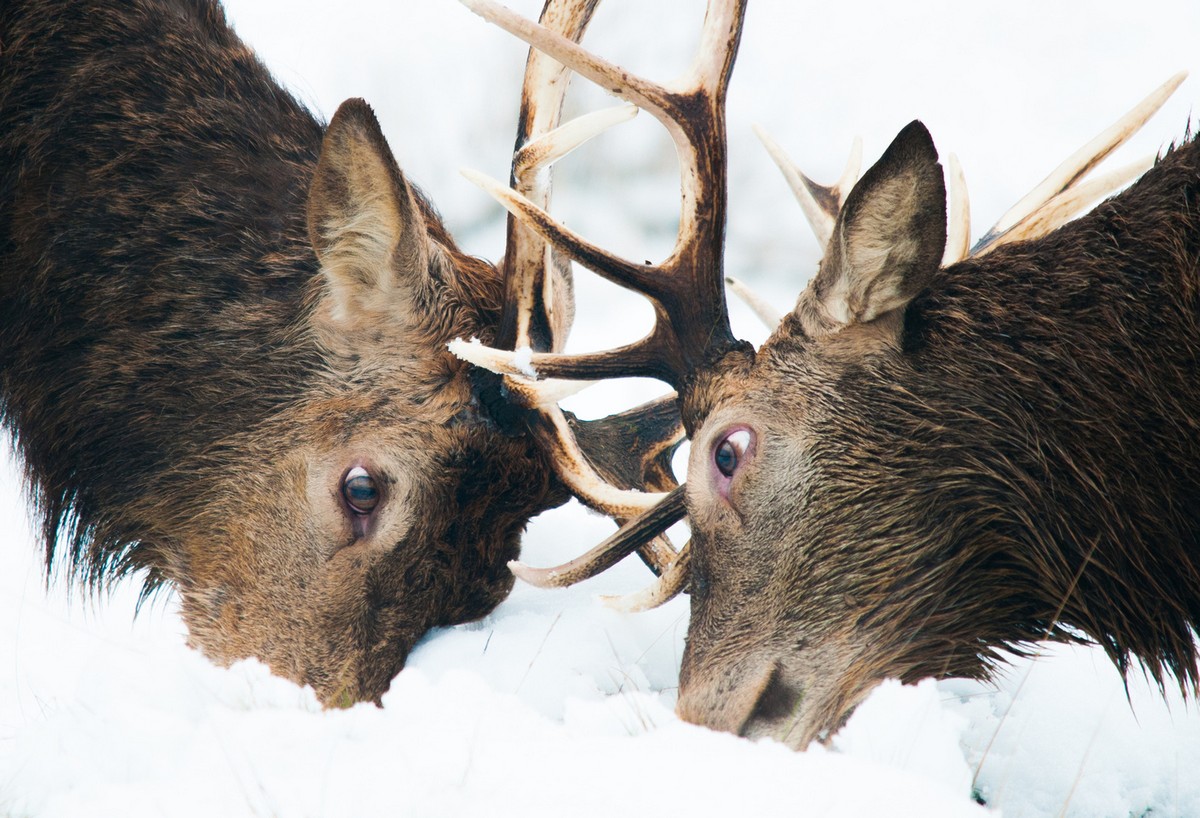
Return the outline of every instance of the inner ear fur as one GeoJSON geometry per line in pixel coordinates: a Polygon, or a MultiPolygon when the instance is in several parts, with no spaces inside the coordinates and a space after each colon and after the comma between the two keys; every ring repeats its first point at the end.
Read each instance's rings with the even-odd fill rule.
{"type": "Polygon", "coordinates": [[[940,263],[946,243],[946,195],[943,173],[932,138],[921,122],[915,120],[901,131],[879,160],[867,172],[850,193],[840,213],[816,277],[801,296],[794,313],[806,335],[815,338],[831,335],[851,326],[877,323],[888,328],[888,335],[900,332],[903,321],[881,320],[897,316],[928,283],[940,263]]]}
{"type": "Polygon", "coordinates": [[[430,238],[416,194],[404,178],[388,146],[373,111],[363,99],[349,99],[340,106],[328,126],[309,193],[307,212],[308,233],[325,277],[329,319],[345,329],[366,320],[391,315],[404,320],[431,295],[430,259],[438,250],[430,238]]]}

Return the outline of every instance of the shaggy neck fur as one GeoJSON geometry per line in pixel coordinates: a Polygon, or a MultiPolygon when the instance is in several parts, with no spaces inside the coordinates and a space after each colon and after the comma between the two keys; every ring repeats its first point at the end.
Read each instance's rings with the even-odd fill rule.
{"type": "MultiPolygon", "coordinates": [[[[50,559],[64,547],[78,571],[91,581],[142,566],[156,568],[155,550],[168,548],[153,521],[129,512],[166,489],[162,475],[295,402],[326,368],[310,335],[300,330],[313,307],[318,265],[306,235],[305,203],[324,127],[277,84],[228,27],[217,3],[206,0],[28,0],[8,0],[0,10],[0,416],[12,432],[32,483],[50,559]]],[[[422,201],[431,237],[445,248],[451,263],[473,268],[472,292],[451,292],[449,302],[475,306],[431,318],[428,333],[486,334],[498,319],[503,287],[492,267],[459,254],[427,202],[422,201]]]]}
{"type": "Polygon", "coordinates": [[[904,354],[880,360],[884,377],[864,378],[859,397],[877,432],[878,453],[898,491],[872,497],[879,518],[887,520],[890,505],[925,533],[910,540],[886,533],[923,551],[878,614],[895,622],[894,651],[911,669],[907,676],[980,674],[998,647],[1015,648],[1044,637],[1095,639],[1123,671],[1136,656],[1161,685],[1169,672],[1194,692],[1199,682],[1195,636],[1200,614],[1200,145],[1193,139],[1173,150],[1135,186],[1078,221],[1039,241],[1008,246],[984,258],[945,269],[908,311],[904,354]]]}

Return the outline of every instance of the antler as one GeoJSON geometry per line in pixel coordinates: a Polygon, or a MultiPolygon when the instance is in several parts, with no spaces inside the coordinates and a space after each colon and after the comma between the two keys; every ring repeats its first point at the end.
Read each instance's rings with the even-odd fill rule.
{"type": "MultiPolygon", "coordinates": [[[[981,256],[1003,244],[1045,235],[1078,215],[1097,200],[1121,188],[1150,168],[1155,158],[1150,156],[1100,177],[1084,182],[1088,174],[1117,148],[1129,140],[1161,107],[1188,75],[1182,71],[1165,82],[1123,116],[1069,157],[1038,185],[1000,218],[969,251],[970,213],[964,177],[957,159],[952,153],[948,158],[950,205],[947,248],[943,267],[970,257],[981,256]]],[[[846,170],[835,185],[827,187],[814,182],[799,170],[774,140],[756,127],[756,133],[783,174],[812,228],[820,246],[826,246],[845,197],[857,181],[862,141],[856,138],[846,170]]]]}
{"type": "Polygon", "coordinates": [[[1005,213],[971,250],[971,256],[980,256],[1003,244],[1044,235],[1062,225],[1098,199],[1122,187],[1148,170],[1156,157],[1150,156],[1083,185],[1083,178],[1113,151],[1135,134],[1161,107],[1187,77],[1186,71],[1174,75],[1117,121],[1069,157],[1032,191],[1005,213]]]}
{"type": "MultiPolygon", "coordinates": [[[[745,12],[745,0],[709,3],[699,55],[683,79],[669,86],[651,83],[594,56],[571,41],[488,0],[462,0],[468,7],[589,79],[654,116],[666,127],[678,151],[683,179],[680,227],[674,250],[668,258],[655,266],[632,262],[600,248],[556,222],[541,206],[517,192],[473,172],[467,176],[494,196],[511,213],[569,257],[615,283],[643,294],[655,305],[655,328],[644,339],[619,349],[588,355],[533,354],[527,363],[542,377],[581,379],[641,376],[662,379],[677,387],[708,358],[739,345],[730,329],[724,301],[721,271],[726,199],[724,98],[745,12]]],[[[507,374],[519,374],[515,356],[499,353],[481,365],[493,366],[507,374]]]]}
{"type": "MultiPolygon", "coordinates": [[[[619,349],[587,355],[535,353],[526,343],[511,351],[455,343],[458,355],[500,374],[519,405],[538,409],[545,423],[534,432],[554,454],[555,469],[585,503],[626,521],[618,532],[584,556],[556,568],[538,569],[513,562],[515,574],[540,587],[562,587],[599,573],[651,537],[665,545],[664,530],[685,515],[682,486],[664,497],[619,490],[592,471],[556,402],[569,387],[553,379],[598,379],[617,376],[655,376],[679,388],[702,366],[739,347],[730,330],[722,291],[721,264],[725,203],[725,147],[724,98],[740,35],[746,0],[709,0],[700,55],[684,79],[674,85],[657,85],[623,71],[583,50],[574,42],[486,0],[462,0],[473,10],[662,121],[675,143],[682,167],[683,210],[674,252],[658,265],[632,263],[600,248],[556,222],[541,203],[524,194],[515,177],[512,190],[476,173],[466,174],[553,248],[612,281],[647,296],[655,308],[655,327],[644,339],[619,349]]],[[[1068,161],[997,224],[970,252],[976,256],[1002,243],[1049,232],[1145,169],[1145,162],[1083,185],[1080,179],[1143,124],[1183,80],[1179,74],[1068,161]]],[[[846,196],[857,180],[862,148],[857,140],[841,180],[829,188],[815,183],[798,171],[771,140],[760,134],[791,185],[819,239],[827,239],[846,196]]],[[[689,556],[687,544],[672,560],[650,564],[662,570],[657,584],[644,592],[608,602],[631,611],[660,604],[686,588],[689,556]]],[[[950,223],[945,265],[968,255],[970,214],[961,167],[954,156],[949,157],[950,223]]],[[[659,446],[657,485],[669,485],[669,476],[659,446]]],[[[641,461],[643,484],[651,471],[646,458],[641,461]]],[[[751,304],[769,322],[769,307],[751,304]]],[[[732,290],[746,290],[737,280],[726,279],[732,290]]],[[[678,441],[663,435],[660,441],[672,449],[678,441]]]]}
{"type": "MultiPolygon", "coordinates": [[[[684,77],[671,84],[657,84],[631,74],[590,53],[549,25],[546,11],[539,26],[489,0],[461,0],[472,10],[522,39],[543,53],[654,116],[664,125],[676,146],[682,174],[682,206],[678,236],[672,253],[657,265],[633,263],[598,247],[555,221],[548,213],[546,196],[537,202],[514,176],[511,189],[474,172],[463,172],[510,211],[510,241],[530,230],[550,246],[610,281],[643,294],[654,305],[655,325],[647,337],[617,350],[580,355],[535,352],[518,331],[511,351],[455,341],[450,347],[458,356],[504,376],[511,399],[540,413],[533,435],[550,451],[556,472],[584,503],[628,523],[587,559],[543,572],[515,563],[513,571],[538,585],[566,585],[595,573],[649,539],[665,544],[664,530],[684,516],[682,487],[664,496],[621,489],[597,475],[572,433],[571,424],[555,403],[564,390],[556,380],[641,376],[659,378],[678,388],[707,363],[745,344],[733,338],[724,298],[722,267],[726,198],[725,97],[745,15],[745,0],[709,0],[698,55],[684,77]]],[[[659,486],[670,480],[664,454],[679,441],[660,433],[654,441],[641,440],[643,481],[659,486]],[[655,456],[660,464],[655,475],[649,465],[655,456]]],[[[632,605],[663,601],[678,592],[686,582],[686,548],[661,565],[660,587],[633,600],[632,605]]],[[[515,297],[520,310],[530,310],[536,301],[527,295],[515,297]]],[[[629,414],[641,419],[651,411],[645,407],[629,414]]],[[[575,424],[583,438],[588,424],[575,424]]],[[[527,284],[514,288],[518,293],[531,291],[527,284]]]]}
{"type": "MultiPolygon", "coordinates": [[[[946,160],[949,203],[947,244],[942,267],[983,255],[1004,244],[1046,235],[1087,210],[1093,203],[1127,185],[1151,167],[1155,157],[1149,156],[1091,180],[1086,177],[1114,150],[1129,140],[1156,113],[1187,76],[1187,71],[1174,75],[1114,123],[1065,160],[1033,190],[1014,205],[971,247],[970,208],[964,175],[957,157],[951,152],[946,160]]],[[[844,199],[857,181],[861,159],[861,138],[855,138],[846,168],[836,184],[825,187],[806,176],[767,133],[755,125],[754,130],[789,185],[821,247],[826,247],[844,199]]],[[[769,328],[777,325],[780,317],[743,282],[728,277],[729,289],[748,305],[769,328]]]]}
{"type": "MultiPolygon", "coordinates": [[[[534,349],[541,351],[560,349],[571,319],[569,262],[543,238],[510,215],[504,266],[507,291],[497,344],[520,351],[505,365],[491,365],[489,369],[507,374],[500,389],[515,404],[530,410],[534,418],[528,426],[541,447],[549,453],[557,474],[572,491],[590,505],[611,515],[621,523],[651,507],[677,485],[670,468],[670,455],[684,436],[672,396],[616,417],[589,422],[570,417],[558,408],[557,401],[584,386],[559,381],[541,382],[511,376],[534,373],[526,361],[534,349]],[[587,455],[577,442],[576,434],[586,443],[587,455]],[[658,491],[642,492],[636,487],[648,487],[658,491]],[[642,457],[630,458],[631,449],[642,457]]],[[[628,105],[591,114],[560,125],[562,105],[569,77],[567,68],[544,53],[531,49],[526,66],[517,141],[509,182],[523,200],[544,210],[549,206],[551,165],[596,134],[635,115],[638,108],[628,105]]],[[[599,0],[549,0],[542,11],[541,28],[573,44],[583,35],[599,0]]],[[[675,560],[675,550],[663,536],[639,542],[641,556],[658,574],[675,560]]],[[[457,341],[450,348],[465,359],[486,365],[492,352],[483,346],[457,341]]]]}

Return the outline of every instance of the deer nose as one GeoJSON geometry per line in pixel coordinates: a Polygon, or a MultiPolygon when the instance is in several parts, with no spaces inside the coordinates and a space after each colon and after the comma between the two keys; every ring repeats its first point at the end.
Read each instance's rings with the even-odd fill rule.
{"type": "Polygon", "coordinates": [[[749,718],[742,728],[742,735],[753,737],[768,735],[786,743],[799,721],[800,704],[803,698],[801,687],[788,681],[785,677],[782,665],[777,662],[774,666],[772,675],[760,693],[749,718]]]}
{"type": "Polygon", "coordinates": [[[680,695],[676,710],[677,714],[686,721],[713,729],[750,737],[775,736],[773,726],[786,721],[798,708],[802,696],[799,688],[787,684],[781,663],[769,659],[751,663],[744,663],[711,672],[689,673],[686,680],[681,678],[680,695]]]}

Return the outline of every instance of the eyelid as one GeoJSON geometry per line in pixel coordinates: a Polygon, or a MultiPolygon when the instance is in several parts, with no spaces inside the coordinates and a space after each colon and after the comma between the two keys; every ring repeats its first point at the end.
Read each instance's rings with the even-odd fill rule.
{"type": "Polygon", "coordinates": [[[711,490],[731,506],[736,506],[731,492],[744,466],[754,458],[757,445],[757,436],[753,427],[743,424],[731,424],[716,435],[709,456],[708,479],[711,490]]]}
{"type": "Polygon", "coordinates": [[[385,500],[384,490],[380,479],[374,472],[361,463],[352,467],[342,476],[338,490],[338,495],[343,509],[346,513],[357,538],[361,539],[369,534],[377,515],[385,500]],[[361,481],[367,485],[358,488],[365,488],[373,494],[372,503],[360,505],[351,497],[352,485],[361,481]]]}
{"type": "Polygon", "coordinates": [[[749,448],[751,441],[751,437],[750,432],[746,429],[738,429],[725,437],[722,442],[727,441],[738,450],[739,455],[744,455],[749,448]]]}

